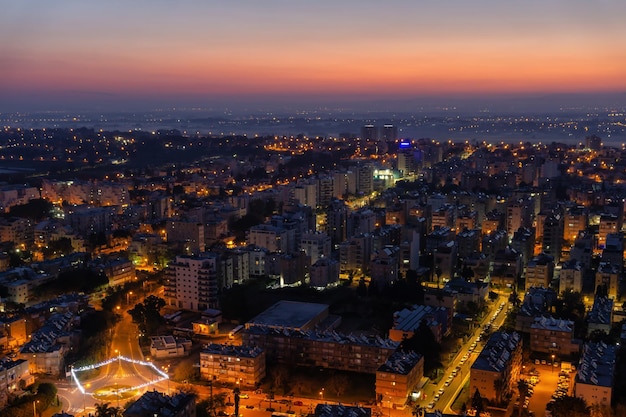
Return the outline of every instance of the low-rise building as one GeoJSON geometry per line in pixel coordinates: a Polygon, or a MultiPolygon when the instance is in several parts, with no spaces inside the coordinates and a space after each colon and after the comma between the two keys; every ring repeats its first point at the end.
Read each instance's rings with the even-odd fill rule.
{"type": "Polygon", "coordinates": [[[0,360],[0,409],[8,404],[9,395],[30,385],[35,382],[34,376],[30,373],[28,361],[21,359],[14,360],[6,359],[0,360]]]}
{"type": "Polygon", "coordinates": [[[559,356],[569,356],[579,351],[579,345],[574,342],[574,322],[569,320],[557,319],[550,317],[536,317],[530,329],[530,348],[532,352],[537,352],[551,354],[559,356]]]}
{"type": "Polygon", "coordinates": [[[376,394],[384,407],[393,407],[404,406],[407,401],[408,397],[421,380],[424,374],[424,359],[422,355],[411,351],[395,351],[376,372],[376,394]]]}
{"type": "Polygon", "coordinates": [[[188,356],[190,352],[192,344],[190,340],[186,339],[175,338],[174,336],[155,336],[150,338],[151,343],[150,346],[150,353],[152,357],[156,359],[175,358],[188,356]]]}
{"type": "Polygon", "coordinates": [[[148,391],[142,395],[139,399],[130,405],[122,414],[123,417],[152,417],[156,416],[179,417],[196,417],[196,406],[195,395],[181,392],[171,396],[164,394],[155,390],[156,391],[148,391]]]}
{"type": "Polygon", "coordinates": [[[563,293],[565,290],[570,289],[576,292],[582,292],[583,270],[582,264],[577,259],[570,259],[562,264],[559,275],[559,293],[563,293]]]}
{"type": "Polygon", "coordinates": [[[46,324],[33,333],[29,341],[22,346],[19,352],[19,358],[27,360],[29,364],[29,370],[32,374],[39,373],[53,375],[59,375],[65,367],[64,359],[67,354],[76,343],[75,335],[72,331],[73,321],[75,317],[73,313],[68,311],[64,313],[57,313],[53,315],[47,320],[46,324]]]}
{"type": "Polygon", "coordinates": [[[314,330],[304,331],[282,328],[252,326],[246,328],[242,334],[242,345],[257,346],[265,350],[267,357],[275,362],[290,365],[297,365],[349,371],[356,371],[366,373],[375,374],[377,370],[397,348],[399,343],[391,340],[377,337],[346,335],[331,331],[322,332],[314,330]]]}
{"type": "Polygon", "coordinates": [[[609,263],[604,262],[600,262],[595,277],[595,286],[596,290],[599,286],[605,286],[607,295],[612,298],[616,298],[617,297],[619,282],[619,272],[620,268],[616,265],[609,263]]]}
{"type": "Polygon", "coordinates": [[[512,392],[518,381],[522,366],[522,338],[518,333],[496,332],[489,339],[481,352],[470,368],[470,392],[475,393],[477,389],[482,398],[499,403],[512,392]]]}
{"type": "Polygon", "coordinates": [[[574,382],[574,396],[583,398],[590,405],[598,404],[610,407],[612,399],[612,393],[615,377],[615,368],[617,348],[613,345],[608,345],[602,342],[597,343],[589,342],[584,345],[576,376],[574,382]]]}
{"type": "Polygon", "coordinates": [[[613,310],[614,300],[604,296],[596,296],[594,299],[594,303],[592,308],[587,317],[588,328],[587,333],[588,337],[593,331],[602,331],[607,334],[610,332],[613,320],[613,310]]]}
{"type": "Polygon", "coordinates": [[[454,293],[456,294],[457,304],[467,304],[468,302],[472,302],[479,306],[484,304],[489,291],[489,287],[488,283],[482,282],[469,282],[459,278],[448,281],[443,290],[454,293]]]}
{"type": "Polygon", "coordinates": [[[395,312],[393,316],[393,325],[389,332],[389,339],[399,342],[412,338],[415,332],[423,322],[430,328],[437,343],[441,343],[442,339],[449,331],[451,323],[447,323],[448,313],[446,307],[435,307],[419,305],[415,305],[410,308],[406,308],[395,312]]]}
{"type": "Polygon", "coordinates": [[[549,288],[554,272],[554,259],[552,256],[545,253],[540,254],[529,261],[526,269],[525,280],[525,288],[528,289],[532,287],[542,287],[549,288]]]}
{"type": "Polygon", "coordinates": [[[109,281],[109,286],[116,286],[131,282],[136,279],[136,274],[134,265],[130,260],[123,258],[119,258],[108,261],[100,267],[101,271],[105,274],[109,281]]]}
{"type": "Polygon", "coordinates": [[[262,349],[257,347],[214,344],[209,344],[200,352],[200,372],[201,378],[211,381],[216,380],[225,383],[238,384],[245,387],[253,387],[260,382],[266,376],[266,357],[265,353],[262,349]]]}
{"type": "Polygon", "coordinates": [[[371,417],[372,415],[371,408],[362,407],[354,406],[348,406],[341,404],[318,404],[315,409],[315,417],[371,417]]]}

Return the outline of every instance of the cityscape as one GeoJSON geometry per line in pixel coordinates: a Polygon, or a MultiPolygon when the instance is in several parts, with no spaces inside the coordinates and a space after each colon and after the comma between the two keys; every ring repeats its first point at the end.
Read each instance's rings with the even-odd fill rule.
{"type": "Polygon", "coordinates": [[[39,0],[8,5],[0,18],[0,234],[0,417],[626,417],[626,271],[626,53],[624,49],[626,3],[569,1],[505,3],[488,0],[437,2],[266,2],[73,2],[62,0],[53,5],[39,0]]]}

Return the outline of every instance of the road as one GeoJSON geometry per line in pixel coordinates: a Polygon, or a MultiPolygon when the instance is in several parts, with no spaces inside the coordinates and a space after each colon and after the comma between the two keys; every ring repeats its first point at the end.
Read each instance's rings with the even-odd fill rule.
{"type": "Polygon", "coordinates": [[[495,331],[501,326],[505,319],[507,310],[507,296],[501,295],[492,305],[492,307],[479,324],[461,346],[459,350],[452,359],[448,368],[444,370],[444,374],[440,381],[436,384],[429,383],[424,390],[425,396],[418,404],[428,410],[436,409],[446,413],[455,414],[451,407],[470,377],[470,369],[473,363],[480,353],[484,345],[484,340],[477,341],[485,325],[491,322],[491,331],[495,331]],[[494,315],[500,305],[504,305],[501,311],[494,315]],[[448,387],[445,384],[449,377],[452,377],[448,387]],[[436,394],[440,393],[438,400],[434,400],[436,394]]]}
{"type": "Polygon", "coordinates": [[[126,360],[127,358],[136,361],[145,361],[138,342],[138,331],[129,314],[123,312],[121,319],[111,331],[111,342],[106,348],[108,358],[114,358],[112,362],[102,366],[98,376],[91,378],[84,372],[76,372],[79,380],[87,393],[83,394],[75,382],[71,379],[57,384],[59,396],[63,403],[63,410],[78,417],[94,411],[96,403],[108,402],[112,406],[122,406],[132,399],[136,399],[147,390],[153,388],[149,385],[136,390],[130,390],[130,388],[149,384],[162,377],[150,367],[126,360]],[[96,396],[88,394],[96,392],[96,396]]]}

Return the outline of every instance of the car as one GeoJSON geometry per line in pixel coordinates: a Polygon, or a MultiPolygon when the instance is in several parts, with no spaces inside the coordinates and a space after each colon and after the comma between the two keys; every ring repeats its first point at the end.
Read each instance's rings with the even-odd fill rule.
{"type": "Polygon", "coordinates": [[[433,409],[435,405],[435,404],[432,400],[427,406],[428,409],[433,409]]]}
{"type": "Polygon", "coordinates": [[[289,414],[295,414],[297,413],[293,410],[287,410],[286,413],[289,414]]]}
{"type": "Polygon", "coordinates": [[[303,406],[303,402],[299,400],[297,400],[293,402],[293,405],[296,406],[303,406]]]}
{"type": "Polygon", "coordinates": [[[228,416],[228,412],[227,414],[225,411],[221,410],[219,411],[218,411],[217,415],[223,417],[228,416]]]}
{"type": "Polygon", "coordinates": [[[436,401],[439,399],[440,395],[440,393],[439,395],[438,393],[434,395],[433,399],[436,401]]]}
{"type": "Polygon", "coordinates": [[[281,399],[277,401],[278,403],[283,404],[288,404],[289,402],[289,400],[285,399],[281,399]]]}
{"type": "Polygon", "coordinates": [[[454,377],[457,377],[455,376],[459,373],[455,370],[453,370],[451,375],[454,377]]]}
{"type": "Polygon", "coordinates": [[[541,360],[541,364],[544,365],[548,364],[547,363],[546,360],[541,360]]]}
{"type": "Polygon", "coordinates": [[[239,396],[240,399],[248,399],[249,397],[250,396],[246,393],[240,393],[239,396]]]}
{"type": "Polygon", "coordinates": [[[453,380],[449,379],[447,380],[446,380],[444,384],[446,387],[450,385],[452,381],[453,380]]]}
{"type": "Polygon", "coordinates": [[[250,409],[254,409],[254,406],[252,405],[246,405],[245,408],[250,409]]]}
{"type": "Polygon", "coordinates": [[[441,387],[438,391],[438,394],[441,395],[444,393],[444,389],[442,388],[441,387]]]}

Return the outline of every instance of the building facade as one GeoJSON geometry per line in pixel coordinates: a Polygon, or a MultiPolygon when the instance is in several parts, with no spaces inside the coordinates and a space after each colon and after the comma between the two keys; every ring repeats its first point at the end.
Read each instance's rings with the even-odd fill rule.
{"type": "Polygon", "coordinates": [[[208,344],[200,353],[200,374],[202,379],[210,381],[218,381],[222,383],[238,384],[243,387],[253,387],[260,383],[266,374],[266,357],[265,353],[262,349],[245,345],[241,346],[214,344],[208,344]]]}

